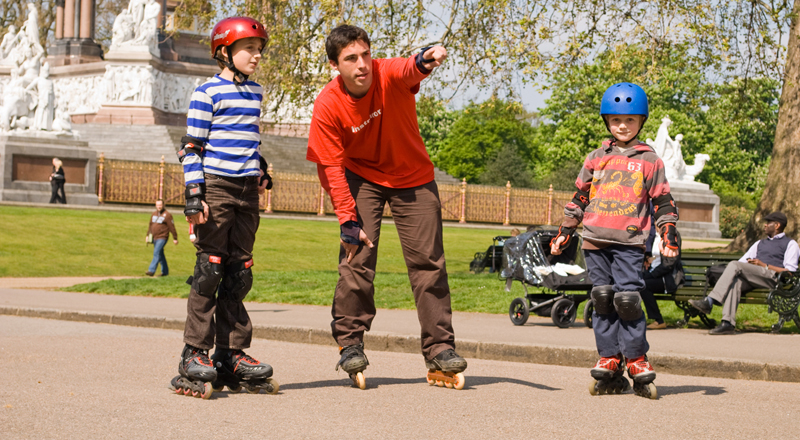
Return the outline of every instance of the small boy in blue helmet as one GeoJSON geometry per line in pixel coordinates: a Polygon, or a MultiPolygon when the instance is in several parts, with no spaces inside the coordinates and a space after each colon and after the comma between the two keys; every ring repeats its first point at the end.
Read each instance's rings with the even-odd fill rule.
{"type": "Polygon", "coordinates": [[[656,399],[655,373],[647,358],[646,322],[641,306],[640,292],[645,286],[640,274],[650,227],[650,202],[653,201],[655,225],[662,237],[661,253],[666,257],[677,256],[677,212],[665,174],[663,162],[650,146],[639,141],[637,137],[649,114],[648,100],[643,88],[631,83],[619,83],[610,87],[603,95],[600,113],[612,137],[588,155],[576,181],[577,190],[572,201],[565,206],[565,217],[558,234],[551,243],[551,252],[557,256],[565,248],[578,225],[583,222],[583,248],[588,271],[593,284],[591,295],[594,304],[593,327],[600,359],[590,373],[596,379],[590,390],[592,394],[625,391],[631,386],[623,376],[626,366],[629,375],[634,381],[634,391],[639,395],[656,399]]]}

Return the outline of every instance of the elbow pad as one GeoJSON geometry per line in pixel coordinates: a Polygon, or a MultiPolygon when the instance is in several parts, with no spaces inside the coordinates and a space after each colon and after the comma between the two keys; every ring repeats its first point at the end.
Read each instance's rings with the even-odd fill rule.
{"type": "Polygon", "coordinates": [[[671,194],[667,194],[660,196],[653,199],[654,213],[654,219],[657,226],[661,226],[660,219],[665,215],[672,215],[672,217],[664,218],[661,222],[669,222],[674,223],[678,218],[678,212],[671,194]]]}
{"type": "Polygon", "coordinates": [[[572,203],[576,204],[584,212],[589,203],[589,192],[585,191],[577,190],[573,196],[572,203]]]}
{"type": "Polygon", "coordinates": [[[187,154],[192,153],[196,154],[199,158],[203,156],[204,146],[204,142],[196,138],[186,135],[181,138],[181,147],[177,153],[178,160],[182,163],[187,154]]]}

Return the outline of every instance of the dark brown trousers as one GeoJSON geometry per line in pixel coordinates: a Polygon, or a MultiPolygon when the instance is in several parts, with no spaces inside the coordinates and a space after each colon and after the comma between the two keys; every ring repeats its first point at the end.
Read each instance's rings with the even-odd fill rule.
{"type": "Polygon", "coordinates": [[[331,325],[334,338],[341,347],[362,342],[364,332],[369,330],[376,311],[374,300],[374,278],[380,239],[380,228],[385,205],[388,201],[398,233],[421,326],[421,351],[427,360],[449,348],[455,348],[450,295],[443,247],[441,206],[436,181],[417,187],[402,189],[393,189],[374,184],[349,171],[345,174],[358,211],[358,220],[367,236],[375,244],[372,249],[362,244],[350,263],[346,262],[344,249],[340,246],[339,267],[340,277],[336,287],[332,309],[333,321],[331,325]]]}
{"type": "MultiPolygon", "coordinates": [[[[206,202],[209,207],[209,218],[205,224],[195,226],[197,255],[199,260],[211,255],[222,257],[223,265],[236,264],[251,259],[255,236],[260,220],[258,208],[258,177],[229,178],[205,173],[206,189],[206,202]]],[[[221,348],[240,349],[249,348],[252,337],[252,325],[242,300],[213,292],[198,292],[192,287],[188,301],[184,340],[186,344],[205,349],[211,349],[216,341],[216,345],[221,348]]]]}

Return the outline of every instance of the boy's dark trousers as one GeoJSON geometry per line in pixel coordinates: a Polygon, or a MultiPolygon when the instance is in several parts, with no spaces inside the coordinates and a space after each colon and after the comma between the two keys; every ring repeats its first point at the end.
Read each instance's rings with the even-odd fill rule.
{"type": "MultiPolygon", "coordinates": [[[[640,275],[644,257],[644,249],[632,246],[612,245],[598,250],[583,250],[589,275],[594,286],[602,286],[611,285],[614,292],[639,292],[646,286],[640,275]]],[[[636,358],[646,354],[649,348],[645,333],[646,329],[646,320],[643,313],[638,320],[624,321],[620,319],[616,311],[609,314],[598,314],[595,309],[593,316],[593,327],[598,351],[601,357],[609,357],[621,353],[627,358],[636,358]]]]}
{"type": "Polygon", "coordinates": [[[385,204],[389,203],[399,236],[420,323],[422,352],[426,359],[430,359],[446,349],[455,347],[450,296],[442,238],[442,226],[441,207],[436,181],[412,188],[396,189],[376,185],[347,170],[346,176],[358,213],[358,220],[367,236],[374,244],[373,248],[361,245],[351,261],[347,263],[343,248],[340,246],[339,265],[339,279],[335,291],[332,309],[332,335],[340,346],[362,343],[364,332],[369,330],[376,311],[374,300],[374,281],[380,238],[380,229],[385,204]]]}
{"type": "MultiPolygon", "coordinates": [[[[222,257],[222,267],[251,260],[256,231],[259,225],[258,198],[258,176],[252,176],[236,178],[205,174],[205,200],[209,207],[209,217],[205,224],[195,226],[198,265],[201,259],[207,260],[209,255],[222,257]]],[[[192,288],[188,300],[184,340],[187,344],[204,349],[212,349],[216,340],[216,345],[221,348],[244,349],[249,347],[252,337],[252,325],[248,314],[241,300],[216,291],[201,293],[192,288]]]]}

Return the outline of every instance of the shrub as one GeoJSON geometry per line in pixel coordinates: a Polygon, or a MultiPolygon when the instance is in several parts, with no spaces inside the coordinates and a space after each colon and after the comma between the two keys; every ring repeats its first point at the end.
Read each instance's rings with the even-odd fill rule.
{"type": "Polygon", "coordinates": [[[720,205],[720,230],[723,238],[734,238],[745,229],[752,215],[752,211],[744,207],[720,205]]]}

